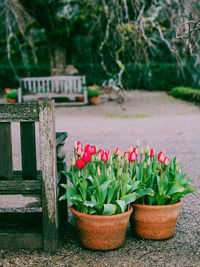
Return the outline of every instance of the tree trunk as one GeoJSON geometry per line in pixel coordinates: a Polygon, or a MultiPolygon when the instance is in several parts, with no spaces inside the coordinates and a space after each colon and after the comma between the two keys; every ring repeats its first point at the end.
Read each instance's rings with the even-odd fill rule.
{"type": "Polygon", "coordinates": [[[61,75],[65,75],[66,63],[66,48],[65,48],[58,46],[50,44],[49,45],[49,50],[50,68],[51,76],[61,75]]]}

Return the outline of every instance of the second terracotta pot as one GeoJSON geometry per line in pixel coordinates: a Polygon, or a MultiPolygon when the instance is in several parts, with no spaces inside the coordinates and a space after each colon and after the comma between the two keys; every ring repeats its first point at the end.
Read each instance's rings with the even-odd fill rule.
{"type": "Polygon", "coordinates": [[[94,215],[86,214],[76,211],[73,206],[70,208],[74,216],[78,230],[79,238],[82,245],[87,248],[94,250],[109,250],[114,249],[120,247],[123,243],[125,238],[126,232],[128,225],[129,219],[133,209],[132,207],[126,212],[119,214],[107,216],[101,215],[94,215]]]}
{"type": "Polygon", "coordinates": [[[179,211],[182,204],[182,200],[176,204],[168,205],[151,205],[133,204],[133,212],[130,220],[131,222],[131,228],[132,234],[145,239],[156,239],[158,240],[167,239],[173,236],[175,231],[177,218],[178,218],[179,211]]]}
{"type": "Polygon", "coordinates": [[[91,97],[89,100],[90,104],[93,105],[98,105],[99,101],[99,97],[91,97]]]}

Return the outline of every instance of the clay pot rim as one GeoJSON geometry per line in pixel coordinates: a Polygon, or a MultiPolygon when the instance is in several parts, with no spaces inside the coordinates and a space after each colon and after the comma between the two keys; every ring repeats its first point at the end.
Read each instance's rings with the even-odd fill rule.
{"type": "Polygon", "coordinates": [[[167,209],[171,207],[181,206],[182,204],[182,199],[180,199],[180,201],[176,203],[167,205],[151,205],[141,204],[137,204],[133,203],[132,206],[138,208],[136,207],[143,209],[149,209],[147,208],[152,209],[162,209],[160,208],[165,209],[167,209]]]}
{"type": "Polygon", "coordinates": [[[77,211],[74,207],[74,206],[73,204],[70,208],[71,212],[79,216],[84,217],[91,217],[91,219],[105,220],[106,219],[115,220],[116,218],[125,217],[130,214],[132,213],[133,209],[133,208],[130,204],[129,209],[129,210],[125,212],[119,214],[109,215],[97,215],[87,214],[77,211]]]}

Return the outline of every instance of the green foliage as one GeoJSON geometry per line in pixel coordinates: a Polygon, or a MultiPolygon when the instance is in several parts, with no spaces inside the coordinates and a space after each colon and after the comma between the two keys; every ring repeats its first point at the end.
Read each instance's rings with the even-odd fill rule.
{"type": "Polygon", "coordinates": [[[192,180],[185,178],[186,174],[184,174],[181,167],[176,159],[176,157],[169,161],[169,163],[166,167],[163,162],[158,162],[157,157],[153,160],[148,163],[148,156],[140,164],[135,166],[135,172],[136,180],[140,182],[143,189],[147,188],[153,191],[153,195],[151,196],[147,195],[137,200],[137,203],[149,205],[166,205],[173,204],[179,202],[181,198],[187,194],[196,192],[189,185],[192,180]]]}
{"type": "Polygon", "coordinates": [[[16,99],[17,101],[18,97],[18,91],[14,89],[13,88],[10,92],[6,93],[5,97],[8,99],[16,99]]]}
{"type": "Polygon", "coordinates": [[[92,156],[91,161],[81,170],[72,165],[70,171],[63,171],[62,173],[66,175],[67,179],[71,182],[72,186],[65,184],[61,185],[66,189],[66,193],[59,199],[62,200],[68,199],[75,207],[77,211],[88,214],[103,215],[110,215],[122,213],[127,211],[128,205],[144,195],[152,194],[152,190],[146,189],[141,190],[139,187],[140,182],[136,181],[135,177],[132,177],[132,168],[130,168],[128,163],[121,167],[120,162],[113,158],[113,163],[98,161],[96,156],[92,156]]]}
{"type": "Polygon", "coordinates": [[[178,86],[180,87],[176,87],[172,88],[171,93],[174,97],[180,98],[188,101],[200,102],[200,90],[191,88],[192,87],[184,87],[178,86]]]}
{"type": "Polygon", "coordinates": [[[100,95],[100,87],[96,85],[88,87],[88,91],[87,89],[88,94],[88,98],[97,97],[100,95]]]}

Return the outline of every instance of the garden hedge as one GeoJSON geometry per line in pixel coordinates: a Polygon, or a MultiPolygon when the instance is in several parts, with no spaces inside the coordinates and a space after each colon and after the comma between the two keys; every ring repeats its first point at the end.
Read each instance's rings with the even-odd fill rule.
{"type": "Polygon", "coordinates": [[[171,94],[175,97],[183,99],[188,101],[192,101],[198,103],[196,102],[200,103],[200,90],[191,88],[192,87],[184,87],[178,86],[180,87],[175,87],[171,89],[171,94]]]}

